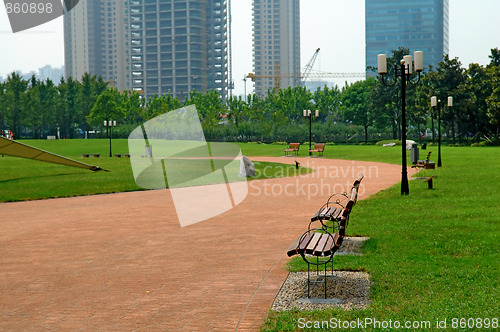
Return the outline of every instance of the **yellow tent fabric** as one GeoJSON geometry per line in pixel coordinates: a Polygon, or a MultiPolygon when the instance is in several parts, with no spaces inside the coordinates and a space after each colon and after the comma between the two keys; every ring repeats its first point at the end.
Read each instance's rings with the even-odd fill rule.
{"type": "Polygon", "coordinates": [[[2,137],[0,137],[0,154],[36,160],[59,164],[69,166],[83,168],[95,171],[104,170],[98,166],[94,166],[51,153],[25,144],[2,137]]]}

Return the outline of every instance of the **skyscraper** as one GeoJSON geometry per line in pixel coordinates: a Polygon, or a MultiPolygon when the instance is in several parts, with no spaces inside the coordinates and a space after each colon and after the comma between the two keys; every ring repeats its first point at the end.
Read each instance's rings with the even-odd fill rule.
{"type": "MultiPolygon", "coordinates": [[[[366,66],[377,67],[377,54],[386,54],[390,56],[393,50],[403,47],[408,48],[411,52],[418,51],[424,51],[424,66],[431,65],[435,66],[443,59],[443,55],[448,54],[449,30],[449,7],[448,0],[365,0],[366,32],[366,66]]],[[[374,76],[374,72],[367,70],[367,76],[374,76]]]]}
{"type": "Polygon", "coordinates": [[[79,2],[73,9],[64,15],[65,68],[65,76],[78,80],[86,73],[100,76],[121,90],[129,89],[130,85],[125,75],[126,61],[126,42],[124,34],[125,30],[125,2],[116,0],[89,0],[79,2]]]}
{"type": "Polygon", "coordinates": [[[130,26],[129,37],[131,48],[130,52],[131,85],[133,90],[143,90],[147,98],[157,94],[171,94],[183,100],[193,90],[202,91],[217,90],[224,98],[227,94],[228,82],[227,24],[227,8],[226,1],[218,0],[175,0],[131,0],[129,16],[130,26]]]}
{"type": "Polygon", "coordinates": [[[285,88],[291,86],[300,85],[300,80],[296,78],[300,73],[300,7],[299,0],[253,0],[253,51],[255,82],[255,93],[260,96],[266,95],[269,89],[272,89],[276,85],[285,88]]]}
{"type": "Polygon", "coordinates": [[[86,72],[99,75],[110,82],[120,90],[131,89],[142,92],[146,98],[163,94],[170,94],[184,100],[192,90],[202,91],[217,90],[224,99],[228,91],[228,53],[227,0],[104,0],[87,0],[78,4],[72,11],[65,15],[65,47],[66,75],[78,79],[86,72]]]}

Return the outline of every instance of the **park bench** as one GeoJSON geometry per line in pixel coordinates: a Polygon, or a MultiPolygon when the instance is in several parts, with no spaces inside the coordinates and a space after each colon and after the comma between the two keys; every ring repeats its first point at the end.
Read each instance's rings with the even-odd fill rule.
{"type": "Polygon", "coordinates": [[[435,169],[435,162],[431,161],[430,160],[430,156],[432,152],[433,151],[429,151],[427,155],[426,160],[418,160],[418,162],[414,165],[411,167],[414,168],[431,169],[435,169]]]}
{"type": "Polygon", "coordinates": [[[88,157],[93,156],[95,158],[99,158],[100,156],[100,154],[96,153],[84,153],[83,156],[83,158],[90,158],[88,157]]]}
{"type": "Polygon", "coordinates": [[[128,158],[130,158],[130,154],[114,154],[115,157],[121,158],[122,156],[128,158]]]}
{"type": "Polygon", "coordinates": [[[294,152],[297,157],[300,146],[300,143],[290,143],[289,146],[289,148],[284,150],[285,154],[286,157],[290,152],[294,152]]]}
{"type": "MultiPolygon", "coordinates": [[[[327,264],[331,262],[336,251],[341,247],[345,234],[345,230],[348,224],[350,214],[357,200],[359,185],[363,177],[362,175],[354,182],[349,195],[346,193],[338,194],[347,199],[346,205],[342,205],[341,199],[337,198],[333,202],[332,199],[336,194],[332,195],[328,200],[310,221],[307,231],[302,234],[287,250],[287,255],[290,257],[299,254],[308,265],[308,297],[310,297],[310,284],[322,281],[311,281],[310,275],[311,265],[316,266],[317,273],[319,273],[319,266],[324,266],[324,295],[326,300],[327,294],[326,273],[327,264]],[[311,226],[316,220],[321,220],[322,227],[311,228],[311,226]],[[329,215],[325,212],[325,208],[333,208],[334,213],[329,215]],[[330,223],[325,222],[327,219],[330,223]]],[[[333,274],[333,264],[332,266],[332,276],[333,274]]]]}
{"type": "MultiPolygon", "coordinates": [[[[327,227],[325,223],[329,222],[338,223],[342,216],[343,211],[348,201],[351,197],[346,191],[342,193],[336,193],[330,196],[325,204],[324,203],[321,207],[311,219],[311,223],[310,224],[316,221],[320,221],[320,222],[324,228],[327,227]]],[[[359,191],[359,187],[364,175],[359,175],[359,177],[355,180],[351,189],[351,194],[354,188],[356,191],[356,196],[352,198],[354,198],[354,205],[357,201],[357,194],[359,191]]]]}
{"type": "Polygon", "coordinates": [[[318,152],[318,156],[323,154],[325,146],[325,143],[316,143],[314,147],[314,148],[309,150],[310,153],[318,152]]]}

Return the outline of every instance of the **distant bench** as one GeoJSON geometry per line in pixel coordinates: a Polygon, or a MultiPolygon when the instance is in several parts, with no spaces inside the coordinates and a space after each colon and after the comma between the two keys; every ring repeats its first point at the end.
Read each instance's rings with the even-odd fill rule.
{"type": "Polygon", "coordinates": [[[325,143],[316,143],[314,147],[315,148],[308,151],[311,153],[318,152],[318,156],[323,154],[325,147],[325,143]]]}
{"type": "Polygon", "coordinates": [[[83,156],[83,158],[90,158],[88,157],[93,156],[95,158],[99,158],[100,156],[100,154],[98,153],[84,153],[83,156]]]}
{"type": "Polygon", "coordinates": [[[433,151],[429,151],[427,155],[426,160],[418,160],[416,164],[411,167],[414,168],[431,169],[435,169],[435,162],[431,161],[430,160],[430,156],[432,152],[433,151]]]}
{"type": "Polygon", "coordinates": [[[289,146],[289,148],[284,150],[285,154],[286,157],[290,152],[294,152],[297,157],[298,153],[298,152],[300,148],[300,143],[290,143],[289,146]]]}
{"type": "Polygon", "coordinates": [[[331,195],[328,200],[311,219],[307,230],[291,245],[287,251],[289,257],[299,254],[308,265],[308,298],[310,295],[310,265],[315,265],[319,270],[319,266],[323,265],[325,274],[324,281],[325,300],[327,295],[326,274],[326,265],[331,262],[336,251],[341,247],[345,234],[345,230],[348,224],[351,211],[357,201],[359,186],[363,176],[362,174],[354,183],[349,194],[345,193],[331,195]],[[321,222],[321,227],[311,228],[311,225],[318,220],[321,222]]]}
{"type": "Polygon", "coordinates": [[[114,154],[115,157],[121,158],[122,156],[128,158],[130,158],[130,154],[114,154]]]}

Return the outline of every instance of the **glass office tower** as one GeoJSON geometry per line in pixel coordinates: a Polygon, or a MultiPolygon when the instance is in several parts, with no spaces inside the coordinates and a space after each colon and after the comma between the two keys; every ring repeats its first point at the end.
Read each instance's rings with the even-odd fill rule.
{"type": "MultiPolygon", "coordinates": [[[[403,47],[410,49],[411,54],[415,51],[424,51],[424,66],[432,65],[436,66],[443,58],[443,54],[448,54],[449,28],[449,4],[447,0],[365,0],[366,48],[366,66],[377,67],[377,54],[386,54],[390,57],[393,50],[403,47]]],[[[367,76],[374,76],[375,72],[367,70],[367,76]]]]}

